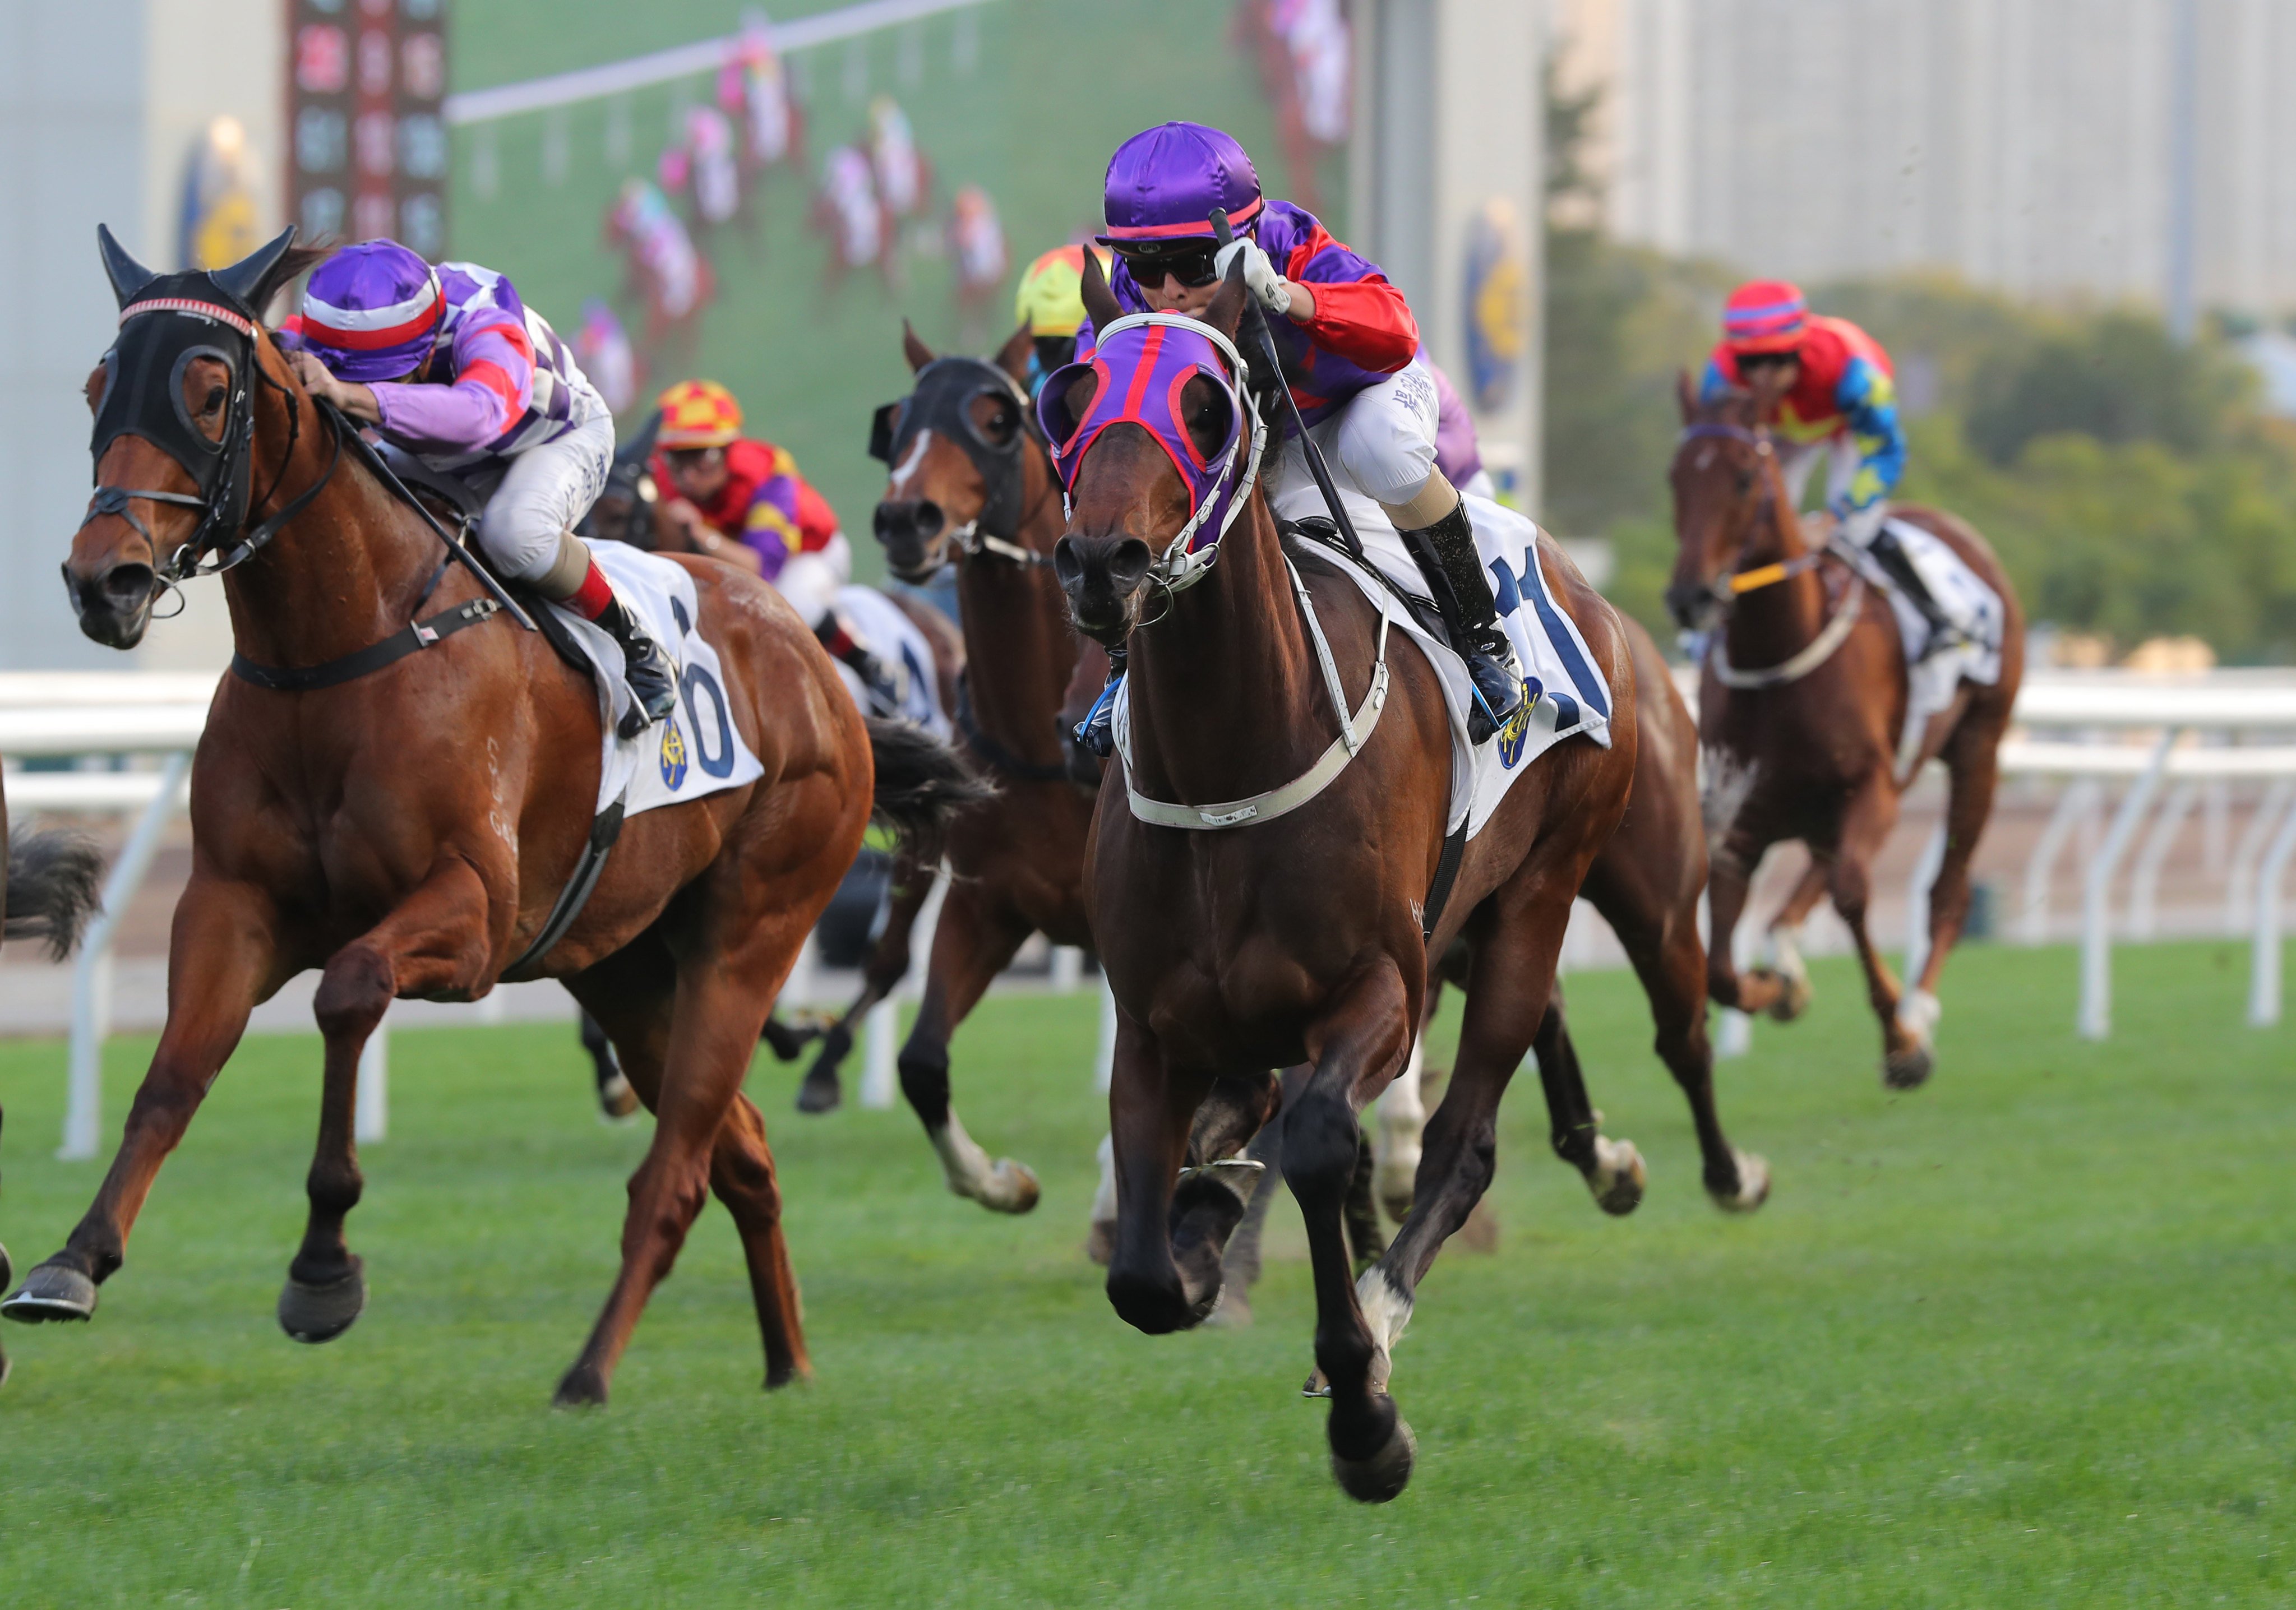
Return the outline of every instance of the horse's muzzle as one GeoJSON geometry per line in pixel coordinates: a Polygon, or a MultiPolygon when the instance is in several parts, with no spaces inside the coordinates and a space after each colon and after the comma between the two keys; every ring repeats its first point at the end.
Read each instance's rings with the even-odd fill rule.
{"type": "Polygon", "coordinates": [[[62,568],[68,594],[84,634],[98,643],[122,650],[136,647],[147,626],[159,588],[153,568],[142,562],[117,562],[92,575],[78,575],[69,561],[62,568]]]}
{"type": "Polygon", "coordinates": [[[873,533],[886,553],[888,568],[896,577],[915,584],[928,579],[942,562],[942,538],[948,527],[946,513],[938,503],[929,500],[913,499],[881,502],[873,513],[873,533]]]}
{"type": "Polygon", "coordinates": [[[1677,578],[1665,591],[1664,601],[1670,614],[1678,626],[1686,631],[1710,631],[1722,608],[1721,601],[1713,586],[1677,578]]]}
{"type": "Polygon", "coordinates": [[[1068,600],[1071,620],[1079,632],[1111,647],[1120,643],[1136,624],[1144,585],[1152,558],[1147,544],[1135,536],[1068,536],[1061,538],[1054,552],[1054,568],[1068,600]]]}

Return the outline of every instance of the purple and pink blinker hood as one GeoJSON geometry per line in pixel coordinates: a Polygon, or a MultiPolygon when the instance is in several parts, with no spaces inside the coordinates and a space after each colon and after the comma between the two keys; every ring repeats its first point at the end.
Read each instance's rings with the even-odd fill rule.
{"type": "Polygon", "coordinates": [[[1221,537],[1242,510],[1257,478],[1266,432],[1241,395],[1234,378],[1243,368],[1234,346],[1212,327],[1178,314],[1140,314],[1117,320],[1102,331],[1088,359],[1064,366],[1047,380],[1037,396],[1038,414],[1066,496],[1071,496],[1083,462],[1096,437],[1113,425],[1128,423],[1143,428],[1163,451],[1189,492],[1191,519],[1169,548],[1163,579],[1177,589],[1209,566],[1221,537]],[[1229,418],[1224,445],[1208,458],[1199,451],[1185,425],[1181,396],[1188,382],[1200,374],[1214,381],[1228,402],[1229,418]],[[1071,429],[1065,424],[1067,392],[1088,372],[1099,381],[1089,409],[1071,429]],[[1249,458],[1239,465],[1247,424],[1250,434],[1249,458]]]}

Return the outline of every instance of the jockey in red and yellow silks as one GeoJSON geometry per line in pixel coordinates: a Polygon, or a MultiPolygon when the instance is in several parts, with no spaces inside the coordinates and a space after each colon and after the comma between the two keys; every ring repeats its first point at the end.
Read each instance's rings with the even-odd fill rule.
{"type": "Polygon", "coordinates": [[[1734,291],[1725,306],[1725,338],[1711,354],[1701,391],[1707,399],[1734,388],[1751,389],[1765,400],[1763,422],[1788,443],[1783,462],[1790,496],[1798,505],[1808,476],[1820,455],[1831,458],[1826,505],[1836,519],[1836,539],[1871,554],[1931,624],[1930,647],[1951,642],[1956,633],[1926,584],[1887,528],[1888,498],[1906,470],[1906,443],[1896,405],[1893,364],[1877,340],[1847,319],[1812,315],[1799,287],[1781,282],[1751,282],[1734,291]]]}

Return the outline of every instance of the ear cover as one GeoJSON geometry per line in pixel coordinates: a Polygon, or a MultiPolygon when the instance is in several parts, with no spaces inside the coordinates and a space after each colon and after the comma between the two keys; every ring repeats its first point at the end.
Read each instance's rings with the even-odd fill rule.
{"type": "Polygon", "coordinates": [[[1094,372],[1094,366],[1086,363],[1071,363],[1055,371],[1045,382],[1037,394],[1037,407],[1039,425],[1056,458],[1063,453],[1080,423],[1068,402],[1068,394],[1076,383],[1094,372]]]}
{"type": "Polygon", "coordinates": [[[873,414],[867,450],[869,456],[890,466],[892,460],[892,451],[897,424],[903,403],[896,402],[882,405],[873,414]]]}
{"type": "Polygon", "coordinates": [[[275,238],[234,265],[209,271],[209,277],[218,287],[243,305],[251,306],[251,298],[260,282],[292,244],[297,232],[291,225],[275,238]]]}
{"type": "Polygon", "coordinates": [[[120,308],[124,310],[135,297],[160,275],[138,262],[122,248],[107,226],[100,223],[98,228],[98,243],[104,267],[120,308]]]}

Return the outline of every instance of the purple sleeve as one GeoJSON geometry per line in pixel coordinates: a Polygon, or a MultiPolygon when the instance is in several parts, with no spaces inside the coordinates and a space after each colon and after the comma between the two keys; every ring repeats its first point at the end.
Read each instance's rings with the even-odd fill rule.
{"type": "Polygon", "coordinates": [[[1439,420],[1436,440],[1437,468],[1455,487],[1463,486],[1483,469],[1476,429],[1470,413],[1447,373],[1426,355],[1423,346],[1419,356],[1434,380],[1439,402],[1439,420]]]}
{"type": "Polygon", "coordinates": [[[514,426],[531,403],[534,372],[532,351],[524,329],[504,317],[472,324],[455,333],[452,350],[453,384],[383,382],[372,385],[386,435],[415,451],[472,452],[486,448],[514,426]]]}

